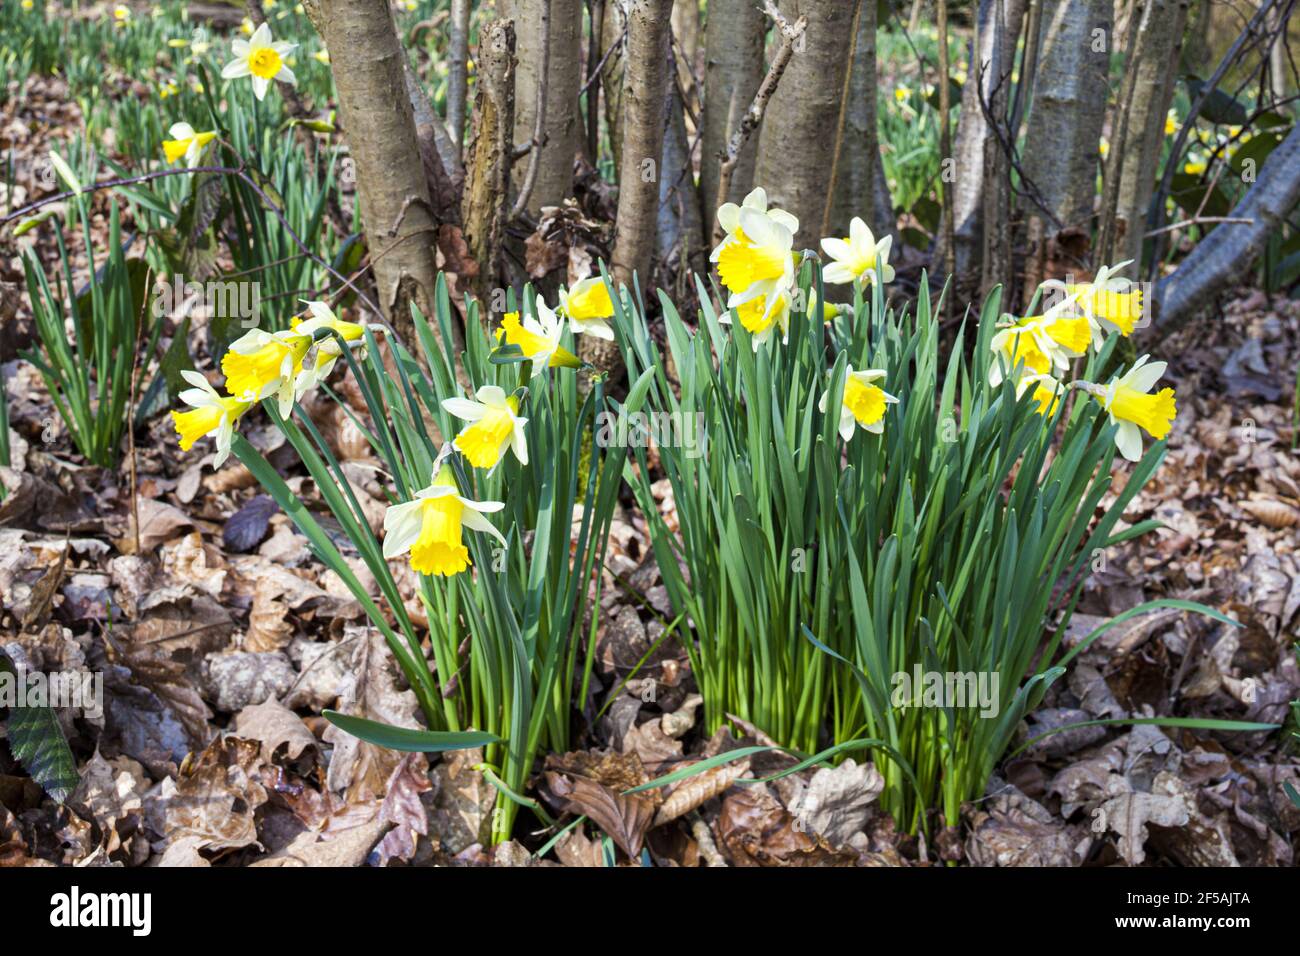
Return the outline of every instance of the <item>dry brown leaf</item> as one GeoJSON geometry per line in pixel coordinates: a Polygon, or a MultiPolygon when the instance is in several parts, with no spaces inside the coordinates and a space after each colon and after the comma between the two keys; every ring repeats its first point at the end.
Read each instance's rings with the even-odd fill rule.
{"type": "Polygon", "coordinates": [[[582,777],[568,777],[553,771],[546,771],[545,776],[550,792],[565,802],[567,811],[587,816],[597,825],[632,859],[636,859],[640,852],[645,835],[654,818],[654,803],[638,796],[620,794],[592,780],[582,777]]]}
{"type": "Polygon", "coordinates": [[[389,779],[387,793],[383,801],[379,817],[380,823],[393,824],[376,849],[378,866],[386,866],[392,859],[407,863],[414,857],[418,838],[429,834],[429,818],[420,794],[431,790],[428,761],[424,754],[408,753],[402,759],[389,779]]]}
{"type": "Polygon", "coordinates": [[[743,777],[749,772],[750,762],[747,757],[733,762],[713,767],[694,776],[682,780],[661,805],[654,819],[654,825],[659,826],[675,819],[701,806],[708,801],[719,796],[729,789],[735,781],[743,777]]]}
{"type": "Polygon", "coordinates": [[[1300,509],[1288,503],[1272,498],[1255,498],[1255,499],[1239,502],[1239,507],[1270,528],[1279,530],[1294,527],[1300,523],[1300,509]]]}

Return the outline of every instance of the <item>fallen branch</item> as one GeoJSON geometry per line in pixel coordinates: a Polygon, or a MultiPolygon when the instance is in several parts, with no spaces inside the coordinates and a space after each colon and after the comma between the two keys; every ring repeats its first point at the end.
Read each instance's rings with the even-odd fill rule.
{"type": "Polygon", "coordinates": [[[1167,334],[1212,300],[1217,293],[1235,280],[1242,280],[1269,240],[1281,227],[1285,216],[1300,200],[1300,126],[1296,126],[1272,153],[1261,169],[1258,179],[1225,221],[1234,224],[1215,230],[1202,240],[1172,274],[1157,283],[1154,297],[1158,306],[1154,316],[1161,334],[1167,334]]]}

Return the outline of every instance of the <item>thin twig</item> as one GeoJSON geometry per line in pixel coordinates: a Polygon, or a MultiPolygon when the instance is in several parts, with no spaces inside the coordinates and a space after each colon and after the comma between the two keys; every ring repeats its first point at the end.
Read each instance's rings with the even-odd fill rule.
{"type": "Polygon", "coordinates": [[[1144,233],[1143,239],[1177,230],[1185,227],[1207,223],[1252,224],[1256,221],[1252,218],[1234,217],[1193,217],[1144,233]]]}
{"type": "MultiPolygon", "coordinates": [[[[803,35],[807,25],[807,16],[800,16],[792,26],[770,0],[765,0],[765,13],[775,22],[782,40],[773,60],[748,109],[731,136],[725,151],[720,153],[721,162],[717,195],[720,202],[725,202],[730,190],[730,182],[745,143],[761,122],[767,106],[793,54],[795,42],[803,35]]],[[[712,244],[717,245],[725,237],[721,224],[715,221],[712,244]]]]}

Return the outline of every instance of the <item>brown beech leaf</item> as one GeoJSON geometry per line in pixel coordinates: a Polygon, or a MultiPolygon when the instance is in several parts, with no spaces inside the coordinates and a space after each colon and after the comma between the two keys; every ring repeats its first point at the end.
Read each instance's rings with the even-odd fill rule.
{"type": "Polygon", "coordinates": [[[195,848],[218,853],[259,844],[254,812],[267,801],[267,792],[259,779],[262,762],[260,742],[228,735],[215,739],[195,760],[187,760],[177,779],[164,779],[158,792],[146,798],[146,819],[150,828],[169,844],[187,837],[199,838],[195,848]]]}
{"type": "Polygon", "coordinates": [[[1300,523],[1300,510],[1292,505],[1274,498],[1260,497],[1238,503],[1240,508],[1271,529],[1282,529],[1294,527],[1300,523]]]}
{"type": "Polygon", "coordinates": [[[807,833],[798,821],[760,784],[737,789],[725,798],[716,826],[721,841],[733,864],[739,866],[804,866],[817,867],[858,865],[859,854],[849,849],[833,850],[824,839],[807,833]]]}
{"type": "Polygon", "coordinates": [[[382,803],[379,819],[382,824],[394,824],[376,848],[378,866],[386,866],[390,860],[409,862],[415,854],[418,838],[429,834],[429,819],[421,794],[431,789],[427,757],[419,753],[407,753],[389,777],[387,793],[382,803]]]}
{"type": "Polygon", "coordinates": [[[748,757],[734,762],[717,766],[681,781],[660,807],[654,821],[656,826],[672,821],[697,808],[728,790],[735,781],[749,773],[750,763],[748,757]]]}
{"type": "Polygon", "coordinates": [[[565,801],[569,812],[585,815],[598,825],[630,858],[635,859],[640,852],[645,835],[653,820],[654,814],[653,803],[637,796],[618,794],[609,788],[584,777],[567,777],[549,770],[545,776],[552,792],[565,801]]]}

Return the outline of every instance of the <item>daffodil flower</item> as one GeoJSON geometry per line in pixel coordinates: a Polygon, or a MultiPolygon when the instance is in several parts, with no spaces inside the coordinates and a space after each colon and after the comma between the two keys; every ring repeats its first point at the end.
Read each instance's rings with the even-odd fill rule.
{"type": "Polygon", "coordinates": [[[719,207],[717,214],[718,223],[723,227],[725,236],[722,242],[712,251],[710,261],[717,263],[722,250],[730,243],[747,241],[740,224],[740,213],[742,209],[749,209],[764,215],[783,226],[793,234],[798,232],[799,220],[789,213],[779,208],[768,208],[768,197],[763,187],[757,187],[745,197],[740,206],[728,202],[719,207]]]}
{"type": "MultiPolygon", "coordinates": [[[[898,402],[897,398],[887,393],[875,383],[886,378],[886,371],[877,369],[867,369],[856,371],[850,365],[846,371],[838,429],[840,435],[845,442],[851,441],[857,427],[874,434],[882,434],[887,406],[898,402]]],[[[819,403],[819,409],[824,415],[827,411],[830,394],[829,389],[822,394],[819,403]]]]}
{"type": "Polygon", "coordinates": [[[464,528],[491,534],[504,545],[505,538],[483,515],[502,510],[502,502],[479,502],[460,496],[452,468],[444,464],[430,486],[420,491],[412,501],[389,507],[385,514],[383,552],[385,558],[392,559],[409,552],[412,570],[425,574],[450,576],[465,571],[471,564],[462,536],[464,528]]]}
{"type": "Polygon", "coordinates": [[[895,101],[901,104],[906,102],[911,96],[913,91],[904,84],[899,84],[894,91],[895,101]]]}
{"type": "Polygon", "coordinates": [[[522,466],[529,462],[524,428],[528,420],[519,416],[519,399],[513,395],[507,396],[503,389],[494,385],[485,385],[478,389],[473,400],[456,397],[443,400],[442,407],[451,414],[471,423],[455,437],[453,444],[475,468],[496,470],[508,447],[522,466]]]}
{"type": "Polygon", "coordinates": [[[123,24],[130,20],[131,16],[131,12],[129,8],[120,4],[114,7],[113,16],[117,23],[123,24]]]}
{"type": "Polygon", "coordinates": [[[1179,128],[1176,110],[1170,109],[1167,114],[1164,126],[1164,134],[1166,137],[1174,134],[1179,128]]]}
{"type": "Polygon", "coordinates": [[[20,5],[23,10],[28,11],[32,10],[34,6],[33,0],[21,0],[20,5]]]}
{"type": "Polygon", "coordinates": [[[821,248],[833,261],[823,269],[823,281],[833,284],[860,282],[873,283],[876,279],[878,264],[883,282],[892,282],[896,271],[887,263],[892,244],[892,236],[884,236],[877,242],[871,230],[860,217],[854,217],[850,223],[850,235],[846,238],[825,238],[821,240],[821,248]]]}
{"type": "Polygon", "coordinates": [[[1051,375],[1035,373],[1022,376],[1017,385],[1017,396],[1019,397],[1032,390],[1031,396],[1036,405],[1036,411],[1045,418],[1052,416],[1065,392],[1065,386],[1051,375]]]}
{"type": "Polygon", "coordinates": [[[794,279],[793,237],[799,227],[798,219],[780,208],[769,208],[767,194],[761,186],[748,193],[740,206],[729,202],[718,208],[717,218],[725,233],[724,238],[711,252],[710,261],[716,264],[722,284],[733,294],[729,307],[741,305],[749,299],[736,298],[748,292],[757,280],[768,284],[758,291],[756,297],[766,297],[777,289],[792,287],[794,279]],[[763,220],[775,225],[775,230],[761,224],[763,220]],[[742,220],[750,222],[748,233],[742,220]]]}
{"type": "Polygon", "coordinates": [[[255,328],[233,343],[222,360],[222,369],[227,377],[227,390],[242,401],[256,402],[272,396],[276,396],[281,416],[288,417],[300,392],[296,388],[305,357],[312,344],[312,336],[291,330],[272,334],[255,328]]]}
{"type": "Polygon", "coordinates": [[[314,53],[312,57],[322,64],[329,66],[330,62],[330,57],[327,48],[323,47],[314,53]]]}
{"type": "Polygon", "coordinates": [[[197,132],[188,123],[179,122],[172,125],[169,130],[170,139],[164,140],[162,144],[167,161],[174,163],[184,158],[188,169],[198,166],[204,147],[217,136],[215,131],[197,132]]]}
{"type": "MultiPolygon", "coordinates": [[[[335,363],[344,354],[337,338],[332,335],[320,335],[327,330],[337,332],[352,351],[360,357],[364,355],[364,325],[339,319],[325,302],[303,300],[312,318],[304,320],[296,319],[291,322],[291,331],[297,334],[309,336],[313,340],[315,351],[314,361],[310,367],[303,367],[297,374],[295,382],[295,400],[329,377],[335,363]]],[[[371,324],[371,329],[382,330],[383,325],[371,324]]]]}
{"type": "Polygon", "coordinates": [[[578,282],[568,289],[561,289],[559,293],[560,310],[569,320],[576,333],[589,334],[599,338],[613,341],[614,333],[608,322],[615,312],[608,290],[601,277],[589,277],[578,282]]]}
{"type": "Polygon", "coordinates": [[[511,312],[504,315],[496,334],[499,342],[519,347],[525,358],[532,362],[532,375],[536,376],[548,367],[560,367],[577,368],[582,364],[578,358],[560,345],[564,327],[555,312],[547,306],[539,295],[535,302],[535,315],[529,315],[521,320],[519,312],[511,312]]]}
{"type": "Polygon", "coordinates": [[[1142,315],[1143,303],[1142,289],[1133,287],[1129,280],[1117,274],[1133,261],[1127,260],[1114,266],[1101,265],[1091,283],[1067,283],[1060,280],[1050,279],[1042,283],[1043,290],[1058,289],[1076,302],[1078,309],[1089,321],[1094,345],[1099,348],[1111,331],[1119,331],[1122,336],[1130,336],[1142,315]]]}
{"type": "Polygon", "coordinates": [[[815,288],[810,288],[808,295],[808,302],[806,312],[810,317],[819,318],[828,325],[847,308],[830,302],[820,303],[815,288]]]}
{"type": "Polygon", "coordinates": [[[1031,374],[1047,374],[1054,368],[1064,371],[1070,367],[1071,360],[1086,353],[1091,337],[1091,326],[1086,316],[1073,314],[1077,292],[1072,294],[1040,316],[1029,317],[1002,323],[990,342],[995,359],[990,368],[990,385],[997,387],[1005,375],[1012,373],[1022,363],[1022,371],[1031,374]]]}
{"type": "Polygon", "coordinates": [[[194,387],[180,392],[179,399],[191,406],[191,410],[170,412],[183,451],[189,451],[198,439],[215,433],[217,452],[213,466],[220,467],[229,456],[235,424],[252,404],[230,396],[221,396],[202,375],[195,371],[187,370],[181,372],[182,377],[194,387]]]}
{"type": "Polygon", "coordinates": [[[263,22],[252,34],[249,40],[235,39],[232,43],[234,58],[223,67],[221,76],[226,80],[251,75],[255,97],[259,100],[263,99],[272,79],[296,85],[296,79],[292,71],[285,63],[285,58],[298,44],[273,41],[269,26],[263,22]]]}
{"type": "Polygon", "coordinates": [[[779,293],[789,291],[794,285],[795,267],[792,251],[794,232],[787,225],[768,214],[749,207],[740,207],[739,224],[735,233],[715,249],[719,276],[724,286],[732,293],[727,302],[728,308],[737,308],[753,300],[763,298],[774,304],[779,293]]]}
{"type": "Polygon", "coordinates": [[[1147,363],[1148,355],[1142,355],[1127,373],[1105,386],[1083,383],[1075,383],[1094,396],[1108,413],[1111,423],[1119,426],[1115,436],[1116,446],[1125,459],[1135,462],[1142,457],[1141,431],[1145,431],[1157,440],[1167,437],[1176,416],[1175,394],[1173,388],[1165,388],[1154,394],[1149,393],[1166,369],[1166,362],[1147,363]]]}
{"type": "MultiPolygon", "coordinates": [[[[779,290],[770,296],[752,299],[734,308],[742,326],[751,334],[751,342],[754,353],[771,338],[778,327],[782,334],[782,342],[788,341],[788,330],[791,307],[791,296],[787,290],[779,290]]],[[[720,323],[731,324],[730,310],[719,318],[720,323]]]]}

